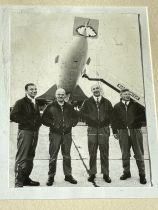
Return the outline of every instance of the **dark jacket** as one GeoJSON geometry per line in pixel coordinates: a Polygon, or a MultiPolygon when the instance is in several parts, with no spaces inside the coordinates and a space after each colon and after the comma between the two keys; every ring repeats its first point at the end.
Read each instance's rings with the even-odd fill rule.
{"type": "Polygon", "coordinates": [[[132,100],[131,99],[127,107],[127,112],[124,104],[121,99],[121,101],[114,106],[113,119],[112,128],[113,126],[113,132],[116,133],[117,133],[117,129],[124,129],[128,127],[128,128],[135,129],[141,128],[143,121],[145,124],[146,119],[145,114],[145,108],[136,102],[132,100]]]}
{"type": "Polygon", "coordinates": [[[34,108],[34,105],[28,97],[24,97],[16,102],[11,112],[10,116],[10,120],[19,124],[19,126],[18,124],[19,129],[24,130],[30,130],[35,131],[33,130],[38,130],[41,125],[41,118],[38,104],[36,102],[36,106],[34,108]]]}
{"type": "Polygon", "coordinates": [[[42,118],[42,124],[48,127],[50,127],[50,131],[56,133],[60,134],[64,134],[71,133],[71,129],[78,123],[78,115],[76,111],[74,109],[72,105],[65,102],[63,106],[63,112],[57,101],[55,101],[47,106],[43,113],[42,118]]]}
{"type": "Polygon", "coordinates": [[[102,97],[100,102],[99,105],[99,109],[98,109],[95,101],[93,97],[93,96],[88,99],[85,100],[81,108],[81,114],[83,121],[85,121],[88,126],[95,127],[97,128],[98,127],[100,128],[105,126],[109,126],[112,120],[112,115],[113,109],[112,105],[110,101],[103,97],[102,97]]]}

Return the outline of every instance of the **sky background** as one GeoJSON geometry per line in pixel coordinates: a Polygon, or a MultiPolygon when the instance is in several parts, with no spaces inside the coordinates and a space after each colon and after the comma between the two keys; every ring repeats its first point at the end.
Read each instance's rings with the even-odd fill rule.
{"type": "MultiPolygon", "coordinates": [[[[35,11],[18,11],[11,14],[11,28],[10,32],[11,48],[11,76],[10,105],[12,106],[16,101],[24,96],[24,87],[26,83],[33,82],[37,84],[38,92],[38,96],[44,93],[54,84],[56,84],[58,77],[58,71],[57,64],[55,64],[55,57],[62,54],[62,51],[65,51],[77,37],[73,35],[74,18],[79,17],[90,18],[99,20],[98,39],[88,39],[88,55],[91,59],[90,64],[86,67],[87,73],[90,77],[96,77],[96,70],[99,74],[99,76],[111,83],[116,82],[126,85],[131,90],[143,96],[143,84],[141,60],[140,43],[138,19],[138,16],[134,14],[108,14],[104,13],[100,14],[94,13],[62,13],[35,11]]],[[[108,87],[104,85],[102,85],[105,97],[109,99],[114,105],[119,99],[119,94],[108,87]]],[[[90,87],[93,83],[80,77],[78,83],[88,97],[91,95],[90,87]]]]}

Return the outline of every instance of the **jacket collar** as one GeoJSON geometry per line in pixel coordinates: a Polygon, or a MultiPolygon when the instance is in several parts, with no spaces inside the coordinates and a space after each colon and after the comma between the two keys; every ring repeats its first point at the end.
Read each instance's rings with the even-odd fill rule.
{"type": "Polygon", "coordinates": [[[23,98],[28,102],[32,103],[31,99],[30,99],[26,96],[23,98]]]}
{"type": "MultiPolygon", "coordinates": [[[[96,102],[93,96],[91,96],[90,99],[90,101],[96,104],[96,102]]],[[[102,96],[100,101],[100,105],[104,100],[104,97],[102,96]]]]}
{"type": "MultiPolygon", "coordinates": [[[[130,98],[129,102],[128,106],[129,105],[134,102],[132,98],[131,100],[130,98]]],[[[120,103],[124,105],[124,103],[122,99],[120,99],[120,103]]]]}
{"type": "MultiPolygon", "coordinates": [[[[54,103],[54,104],[59,107],[60,107],[60,105],[57,101],[56,99],[54,103]]],[[[63,106],[66,106],[67,104],[68,103],[64,102],[63,106]]]]}
{"type": "Polygon", "coordinates": [[[94,99],[96,103],[98,97],[98,101],[100,102],[102,98],[102,96],[96,97],[97,96],[92,96],[94,99]]]}
{"type": "Polygon", "coordinates": [[[35,98],[31,98],[27,93],[26,96],[31,102],[35,104],[35,100],[37,100],[35,98]]]}
{"type": "MultiPolygon", "coordinates": [[[[31,98],[30,100],[26,95],[24,98],[25,101],[31,105],[34,110],[35,108],[35,107],[32,101],[31,102],[31,98]]],[[[37,104],[36,105],[37,107],[37,104]]]]}

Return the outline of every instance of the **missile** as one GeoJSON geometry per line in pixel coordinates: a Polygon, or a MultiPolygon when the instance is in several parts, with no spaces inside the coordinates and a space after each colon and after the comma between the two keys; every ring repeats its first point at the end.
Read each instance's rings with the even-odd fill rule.
{"type": "Polygon", "coordinates": [[[85,70],[85,66],[90,64],[91,59],[89,58],[88,57],[88,38],[97,38],[98,36],[98,32],[99,20],[79,17],[75,17],[74,21],[73,34],[74,38],[70,41],[69,45],[64,47],[64,50],[59,53],[61,54],[56,56],[55,61],[56,66],[57,64],[58,79],[57,83],[52,86],[46,93],[36,99],[41,99],[52,100],[55,96],[55,92],[57,88],[61,88],[65,89],[68,99],[70,98],[74,100],[83,100],[87,98],[83,91],[82,90],[77,83],[79,78],[85,70]]]}

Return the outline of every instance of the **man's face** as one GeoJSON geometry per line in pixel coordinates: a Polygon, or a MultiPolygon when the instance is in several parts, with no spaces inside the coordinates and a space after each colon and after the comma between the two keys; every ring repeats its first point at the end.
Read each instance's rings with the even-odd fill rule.
{"type": "Polygon", "coordinates": [[[63,103],[66,96],[65,92],[62,88],[60,91],[59,89],[56,93],[56,98],[59,103],[63,103]]]}
{"type": "Polygon", "coordinates": [[[37,94],[37,89],[35,85],[31,85],[27,87],[29,88],[26,90],[26,94],[28,94],[31,98],[35,98],[35,97],[37,94]]]}
{"type": "Polygon", "coordinates": [[[121,98],[125,101],[129,101],[130,99],[130,92],[128,91],[124,91],[126,92],[121,93],[121,98]]]}
{"type": "Polygon", "coordinates": [[[97,85],[93,85],[91,89],[92,92],[95,97],[99,97],[101,94],[101,90],[99,86],[97,85]]]}

